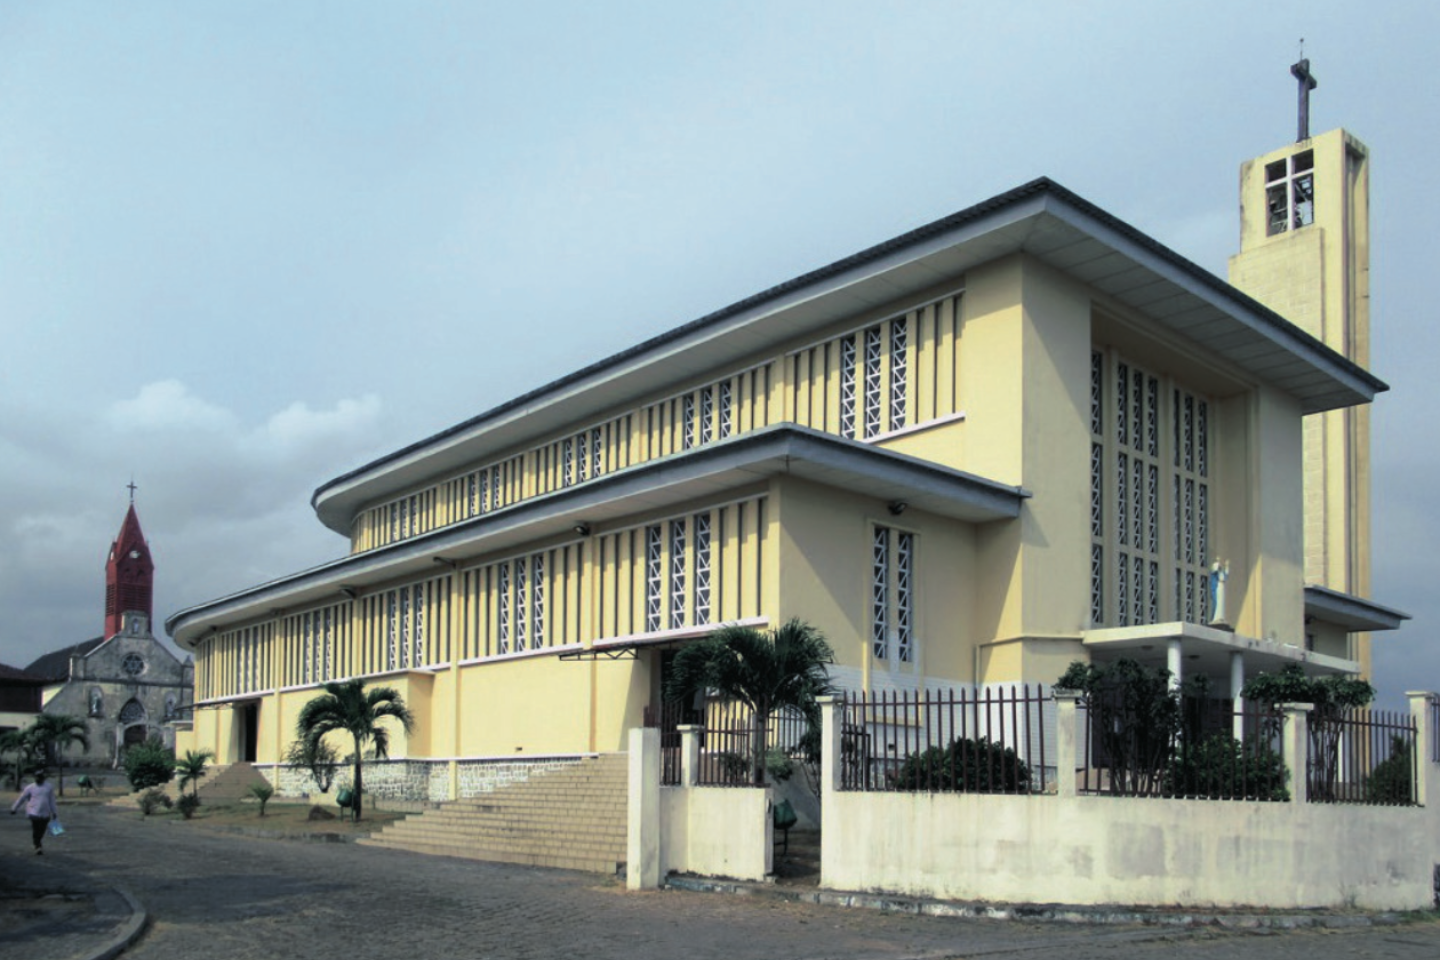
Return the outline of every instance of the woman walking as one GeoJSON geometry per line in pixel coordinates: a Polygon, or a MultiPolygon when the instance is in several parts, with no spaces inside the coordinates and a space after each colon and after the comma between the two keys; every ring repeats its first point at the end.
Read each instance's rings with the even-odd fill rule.
{"type": "Polygon", "coordinates": [[[23,803],[31,822],[35,855],[43,855],[42,842],[49,823],[58,817],[54,788],[46,782],[46,772],[40,769],[34,776],[34,782],[23,789],[10,811],[13,816],[23,803]]]}

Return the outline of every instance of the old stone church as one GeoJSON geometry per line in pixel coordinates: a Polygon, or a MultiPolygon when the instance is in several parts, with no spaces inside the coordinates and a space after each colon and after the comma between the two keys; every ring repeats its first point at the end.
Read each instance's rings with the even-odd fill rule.
{"type": "Polygon", "coordinates": [[[125,747],[157,736],[173,747],[175,722],[188,720],[193,702],[193,667],[188,659],[183,663],[152,634],[154,564],[132,500],[119,533],[110,549],[106,565],[104,634],[46,654],[29,665],[25,672],[47,678],[41,712],[82,717],[88,726],[89,750],[82,753],[77,746],[66,753],[70,763],[116,764],[125,747]]]}

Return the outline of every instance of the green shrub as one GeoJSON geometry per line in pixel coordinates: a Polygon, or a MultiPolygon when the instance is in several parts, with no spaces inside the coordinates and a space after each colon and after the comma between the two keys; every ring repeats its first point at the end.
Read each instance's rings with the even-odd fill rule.
{"type": "Polygon", "coordinates": [[[1029,792],[1031,781],[1031,771],[1012,749],[982,737],[978,739],[957,739],[946,747],[933,747],[908,755],[898,771],[890,775],[890,783],[894,789],[904,791],[1014,793],[1029,792]]]}
{"type": "Polygon", "coordinates": [[[302,767],[309,770],[319,792],[327,793],[334,781],[339,761],[337,751],[322,739],[311,742],[301,739],[293,742],[287,750],[285,758],[286,763],[302,767]]]}
{"type": "Polygon", "coordinates": [[[186,820],[191,819],[201,803],[197,795],[192,794],[182,794],[175,803],[175,806],[186,820]]]}
{"type": "Polygon", "coordinates": [[[265,816],[265,808],[268,801],[275,793],[275,789],[269,782],[252,784],[248,792],[260,802],[260,817],[265,816]]]}
{"type": "Polygon", "coordinates": [[[716,759],[720,767],[721,774],[725,782],[735,784],[744,783],[750,775],[751,764],[748,758],[742,754],[727,751],[716,754],[716,759]]]}
{"type": "Polygon", "coordinates": [[[165,784],[171,781],[174,775],[175,759],[173,751],[166,747],[157,737],[144,743],[131,746],[124,756],[125,772],[133,790],[140,790],[165,784]]]}
{"type": "Polygon", "coordinates": [[[1264,743],[1243,744],[1227,734],[1216,733],[1191,746],[1182,746],[1166,771],[1163,792],[1170,796],[1215,799],[1241,799],[1265,801],[1289,801],[1287,785],[1288,771],[1280,754],[1264,743]]]}
{"type": "Polygon", "coordinates": [[[172,805],[172,800],[164,791],[157,788],[153,788],[148,790],[139,797],[137,801],[144,816],[149,816],[159,808],[170,809],[172,805]]]}
{"type": "Polygon", "coordinates": [[[1408,743],[1400,736],[1392,736],[1390,757],[1376,765],[1365,785],[1366,802],[1374,804],[1410,805],[1414,803],[1413,770],[1413,757],[1408,743]]]}

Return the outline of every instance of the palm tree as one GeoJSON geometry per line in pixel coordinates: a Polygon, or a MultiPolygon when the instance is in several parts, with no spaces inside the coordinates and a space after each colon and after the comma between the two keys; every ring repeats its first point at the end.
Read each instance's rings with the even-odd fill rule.
{"type": "MultiPolygon", "coordinates": [[[[10,769],[15,789],[19,789],[22,770],[30,764],[35,746],[32,732],[29,728],[25,730],[10,730],[0,734],[0,757],[14,753],[15,757],[10,769]]],[[[5,770],[4,765],[0,763],[0,770],[5,770]]]]}
{"type": "Polygon", "coordinates": [[[83,749],[89,750],[88,725],[84,719],[76,716],[63,714],[40,714],[29,729],[43,761],[48,764],[53,762],[57,768],[58,794],[64,796],[63,762],[63,752],[78,743],[83,749]]]}
{"type": "Polygon", "coordinates": [[[788,707],[801,710],[813,728],[819,719],[816,698],[833,692],[825,665],[834,661],[833,651],[817,628],[793,618],[777,629],[766,633],[751,627],[728,626],[680,650],[674,658],[663,689],[666,700],[685,700],[708,688],[748,705],[756,719],[757,748],[753,751],[754,783],[763,784],[768,722],[777,711],[788,707]]]}
{"type": "Polygon", "coordinates": [[[187,785],[192,785],[192,795],[198,799],[198,784],[205,774],[207,763],[214,755],[211,751],[205,750],[199,751],[187,750],[184,758],[176,761],[175,770],[179,775],[178,786],[182,793],[187,785]]]}
{"type": "Polygon", "coordinates": [[[388,756],[389,729],[380,722],[388,718],[397,721],[408,734],[413,726],[413,717],[401,697],[393,688],[379,687],[366,691],[363,681],[357,679],[344,682],[330,682],[323,685],[324,693],[308,702],[302,709],[297,722],[297,735],[313,753],[327,734],[339,731],[349,733],[354,740],[353,796],[352,807],[354,820],[360,820],[361,814],[363,749],[366,743],[373,741],[376,758],[388,756]]]}

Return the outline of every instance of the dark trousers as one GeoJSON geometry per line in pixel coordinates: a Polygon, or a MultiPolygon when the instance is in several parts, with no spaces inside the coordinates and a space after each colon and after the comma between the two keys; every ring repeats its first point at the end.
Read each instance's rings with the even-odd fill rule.
{"type": "Polygon", "coordinates": [[[32,829],[32,837],[34,846],[37,850],[41,849],[43,838],[50,821],[50,817],[36,816],[31,815],[30,818],[32,829]]]}

